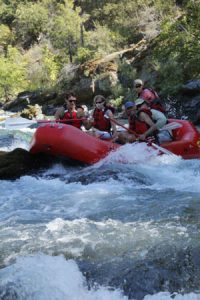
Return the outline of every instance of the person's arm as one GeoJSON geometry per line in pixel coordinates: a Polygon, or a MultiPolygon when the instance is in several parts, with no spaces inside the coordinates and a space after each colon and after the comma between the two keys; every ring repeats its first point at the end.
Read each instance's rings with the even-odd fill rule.
{"type": "Polygon", "coordinates": [[[57,109],[55,115],[55,119],[58,120],[62,119],[64,116],[64,111],[65,113],[64,107],[61,107],[57,109]]]}
{"type": "Polygon", "coordinates": [[[78,107],[77,110],[77,114],[76,114],[78,119],[82,119],[82,125],[84,126],[86,130],[90,129],[89,127],[89,123],[87,119],[86,118],[84,110],[82,107],[78,107]]]}
{"type": "Polygon", "coordinates": [[[156,126],[158,130],[162,128],[167,122],[167,119],[163,113],[157,110],[151,109],[152,114],[152,118],[155,122],[156,126]]]}
{"type": "Polygon", "coordinates": [[[87,120],[85,120],[84,119],[83,124],[86,130],[88,130],[92,128],[94,124],[94,120],[93,116],[94,110],[90,113],[91,114],[87,116],[87,120]]]}
{"type": "Polygon", "coordinates": [[[112,132],[113,132],[113,138],[117,136],[117,130],[116,125],[114,121],[112,121],[114,118],[114,116],[111,110],[109,110],[106,112],[106,116],[110,119],[112,132]]]}
{"type": "Polygon", "coordinates": [[[156,125],[149,116],[149,115],[143,112],[141,112],[140,115],[140,120],[144,122],[151,127],[143,134],[139,136],[140,141],[141,140],[144,140],[155,131],[157,130],[157,126],[156,125]]]}

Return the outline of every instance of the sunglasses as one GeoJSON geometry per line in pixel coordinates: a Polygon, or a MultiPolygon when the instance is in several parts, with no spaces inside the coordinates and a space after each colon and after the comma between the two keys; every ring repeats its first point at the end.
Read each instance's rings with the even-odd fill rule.
{"type": "Polygon", "coordinates": [[[68,100],[70,103],[75,102],[77,101],[75,100],[68,100]]]}
{"type": "Polygon", "coordinates": [[[135,88],[138,88],[142,86],[143,85],[135,85],[135,88]]]}
{"type": "Polygon", "coordinates": [[[100,104],[104,102],[105,101],[100,101],[96,102],[96,104],[100,104]]]}

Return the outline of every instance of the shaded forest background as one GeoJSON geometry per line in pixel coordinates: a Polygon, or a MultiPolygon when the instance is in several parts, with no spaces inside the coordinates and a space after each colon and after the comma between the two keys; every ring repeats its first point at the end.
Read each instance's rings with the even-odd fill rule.
{"type": "MultiPolygon", "coordinates": [[[[64,91],[68,86],[70,74],[69,70],[95,59],[100,59],[111,53],[125,49],[143,40],[150,44],[155,41],[153,49],[147,58],[149,63],[156,73],[156,88],[165,95],[174,95],[187,80],[200,77],[200,0],[136,0],[132,1],[128,0],[42,0],[38,1],[18,0],[0,0],[0,103],[7,102],[15,98],[21,91],[64,91]]],[[[129,88],[132,81],[137,75],[137,71],[124,61],[120,61],[121,73],[129,84],[123,88],[129,88]]],[[[115,96],[118,97],[125,92],[120,86],[115,88],[115,96]]]]}

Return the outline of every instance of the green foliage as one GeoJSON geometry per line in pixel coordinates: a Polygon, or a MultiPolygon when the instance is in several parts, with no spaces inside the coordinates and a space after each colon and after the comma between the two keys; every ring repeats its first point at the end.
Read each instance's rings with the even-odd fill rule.
{"type": "Polygon", "coordinates": [[[37,42],[41,33],[45,33],[47,28],[48,18],[48,10],[40,3],[33,3],[23,4],[23,3],[18,5],[16,12],[15,21],[14,21],[16,33],[16,37],[23,43],[26,48],[35,42],[37,42]]]}
{"type": "Polygon", "coordinates": [[[51,87],[53,85],[56,83],[59,71],[59,67],[57,63],[56,64],[56,59],[54,54],[46,47],[44,47],[43,52],[43,59],[42,63],[45,75],[44,77],[46,80],[47,86],[51,87]]]}
{"type": "Polygon", "coordinates": [[[118,83],[117,84],[111,87],[111,92],[113,95],[115,99],[119,99],[116,101],[116,106],[118,102],[119,100],[120,102],[120,100],[123,94],[124,95],[126,91],[126,89],[121,85],[123,84],[118,83]]]}
{"type": "Polygon", "coordinates": [[[156,67],[159,74],[159,80],[157,83],[159,86],[160,93],[163,94],[167,95],[176,93],[179,89],[183,82],[183,75],[182,68],[180,68],[178,61],[177,63],[177,58],[171,56],[171,60],[170,60],[166,63],[157,61],[154,62],[156,67]]]}
{"type": "Polygon", "coordinates": [[[19,52],[16,48],[8,47],[7,55],[6,57],[2,55],[0,57],[0,98],[6,99],[7,101],[9,100],[15,95],[19,92],[27,88],[27,83],[25,77],[26,71],[25,66],[23,62],[22,57],[19,52]]]}
{"type": "Polygon", "coordinates": [[[85,61],[92,59],[90,58],[94,56],[93,55],[92,51],[87,48],[83,47],[79,47],[77,53],[76,59],[77,63],[82,63],[87,62],[85,61]]]}
{"type": "Polygon", "coordinates": [[[178,18],[173,24],[170,19],[166,20],[163,24],[162,31],[158,41],[158,46],[154,49],[153,58],[155,61],[157,66],[157,70],[160,74],[160,87],[163,92],[173,93],[177,91],[181,85],[187,80],[200,76],[200,68],[198,62],[200,58],[200,43],[199,45],[200,35],[199,29],[200,23],[200,1],[198,0],[194,2],[192,0],[187,2],[185,14],[182,18],[178,18]]]}
{"type": "Polygon", "coordinates": [[[4,47],[2,48],[7,48],[7,46],[11,43],[13,35],[12,37],[12,33],[9,27],[5,25],[1,24],[0,27],[0,46],[4,47]]]}
{"type": "Polygon", "coordinates": [[[118,71],[120,80],[126,88],[127,87],[132,88],[133,86],[133,81],[136,77],[137,74],[136,69],[135,69],[127,62],[128,61],[124,59],[118,62],[118,71]]]}
{"type": "Polygon", "coordinates": [[[66,1],[65,5],[60,4],[58,7],[59,9],[58,14],[53,17],[49,29],[49,35],[53,46],[59,49],[65,49],[69,56],[69,60],[72,61],[73,56],[77,54],[78,47],[80,46],[81,42],[81,28],[82,20],[78,13],[80,12],[78,9],[74,10],[73,8],[73,4],[67,1],[66,1]]]}
{"type": "Polygon", "coordinates": [[[107,26],[102,26],[99,24],[95,24],[95,28],[94,30],[87,33],[85,37],[85,44],[86,46],[90,51],[92,55],[92,58],[100,58],[114,51],[115,50],[114,43],[116,37],[113,32],[106,27],[107,26]]]}
{"type": "MultiPolygon", "coordinates": [[[[0,0],[0,61],[1,65],[0,96],[8,98],[24,88],[34,89],[55,87],[58,83],[58,78],[62,77],[61,71],[69,62],[82,63],[92,59],[99,58],[126,47],[130,44],[138,42],[143,37],[150,39],[161,31],[151,56],[148,57],[149,64],[153,65],[159,74],[158,88],[164,93],[175,93],[182,83],[189,79],[200,76],[200,68],[198,63],[200,59],[200,0],[184,0],[180,1],[170,0],[120,0],[13,0],[0,0]]],[[[136,75],[135,70],[125,61],[118,61],[118,68],[119,82],[111,88],[114,96],[118,99],[132,87],[132,80],[136,75]]]]}
{"type": "MultiPolygon", "coordinates": [[[[176,7],[173,0],[139,0],[135,1],[125,0],[117,1],[119,0],[112,0],[108,1],[104,0],[99,1],[85,0],[79,0],[75,2],[83,9],[83,11],[89,14],[93,23],[98,23],[102,26],[106,26],[108,28],[118,37],[116,40],[115,47],[120,47],[125,44],[129,43],[133,43],[134,40],[137,40],[138,30],[141,26],[142,31],[144,28],[149,22],[154,23],[158,22],[162,19],[167,15],[171,15],[176,7]],[[153,13],[152,7],[156,8],[153,13]]],[[[87,24],[91,24],[90,22],[86,22],[86,27],[88,26],[87,24]]]]}
{"type": "Polygon", "coordinates": [[[0,18],[1,22],[5,24],[6,25],[11,26],[12,23],[15,18],[15,14],[17,7],[20,3],[24,3],[28,1],[24,0],[0,0],[0,18]]]}
{"type": "Polygon", "coordinates": [[[47,46],[39,47],[41,46],[36,46],[33,48],[28,52],[27,53],[25,57],[27,66],[27,79],[29,83],[29,88],[30,90],[39,89],[50,89],[54,87],[57,82],[57,79],[59,71],[59,66],[56,60],[56,56],[47,46]]]}

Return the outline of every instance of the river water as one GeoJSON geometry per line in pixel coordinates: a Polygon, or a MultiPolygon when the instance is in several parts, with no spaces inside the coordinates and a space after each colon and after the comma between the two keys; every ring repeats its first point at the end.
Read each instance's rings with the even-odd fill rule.
{"type": "MultiPolygon", "coordinates": [[[[155,150],[148,150],[144,143],[133,145],[124,145],[120,150],[93,166],[84,166],[56,163],[50,168],[30,176],[24,176],[14,181],[0,180],[0,299],[31,300],[123,300],[127,299],[148,300],[160,299],[193,300],[200,299],[200,164],[200,160],[183,160],[179,157],[166,155],[158,157],[155,150]]],[[[34,130],[8,131],[0,128],[0,150],[11,150],[17,147],[28,149],[30,140],[34,130]]]]}

